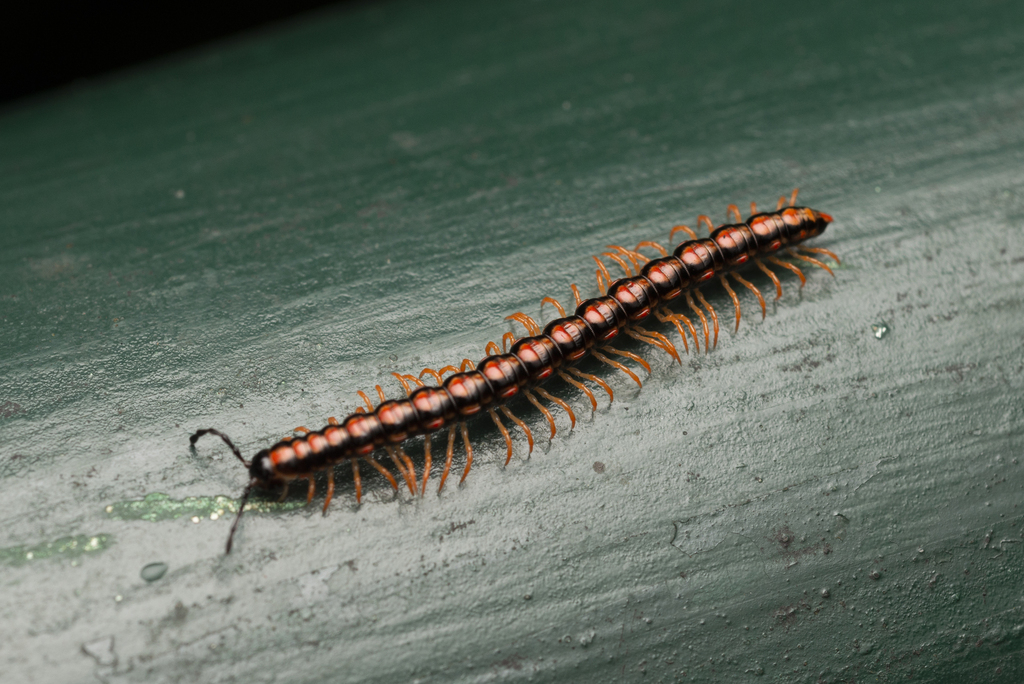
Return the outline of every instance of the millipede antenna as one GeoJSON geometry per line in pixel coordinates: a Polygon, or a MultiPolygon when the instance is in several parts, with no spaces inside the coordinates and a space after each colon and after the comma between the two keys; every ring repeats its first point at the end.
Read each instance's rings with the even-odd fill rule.
{"type": "Polygon", "coordinates": [[[232,548],[233,538],[238,527],[248,499],[257,481],[252,479],[244,491],[239,504],[238,512],[229,533],[229,536],[226,544],[225,555],[229,555],[232,548]]]}
{"type": "Polygon", "coordinates": [[[207,434],[212,434],[221,438],[247,469],[251,464],[244,459],[239,450],[225,434],[215,429],[202,429],[190,436],[190,444],[194,447],[199,438],[207,434]]]}

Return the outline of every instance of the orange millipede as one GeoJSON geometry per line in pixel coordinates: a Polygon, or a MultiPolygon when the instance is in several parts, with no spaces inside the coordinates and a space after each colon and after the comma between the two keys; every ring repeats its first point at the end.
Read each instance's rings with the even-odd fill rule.
{"type": "Polygon", "coordinates": [[[360,461],[365,461],[386,477],[397,493],[400,483],[377,457],[386,454],[412,495],[424,495],[432,466],[431,433],[449,428],[439,493],[450,475],[457,432],[467,455],[459,483],[466,479],[474,460],[466,420],[487,413],[500,431],[507,446],[506,465],[513,455],[512,439],[497,410],[525,434],[531,453],[535,442],[529,425],[512,413],[506,404],[521,393],[544,416],[553,438],[557,431],[554,417],[540,398],[565,411],[575,428],[576,416],[569,404],[539,386],[556,376],[583,392],[595,411],[599,402],[586,380],[614,399],[613,389],[606,381],[575,366],[588,356],[621,371],[642,387],[639,376],[619,358],[638,364],[650,373],[650,365],[639,355],[610,345],[625,336],[664,351],[681,364],[678,348],[662,333],[639,325],[649,319],[673,325],[687,350],[708,351],[717,345],[720,328],[719,315],[698,287],[717,279],[734,305],[736,330],[741,320],[740,302],[728,278],[755,294],[764,318],[767,306],[760,290],[736,271],[754,265],[771,280],[778,300],[782,295],[781,281],[765,262],[784,268],[799,276],[801,288],[807,280],[799,267],[776,256],[784,255],[832,272],[817,256],[840,260],[828,249],[803,246],[804,241],[822,234],[833,217],[813,209],[795,206],[797,189],[788,198],[780,197],[775,211],[759,213],[752,201],[751,215],[744,221],[736,204],[727,206],[727,216],[736,221],[715,228],[709,216],[699,215],[696,225],[707,225],[710,235],[701,239],[685,224],[671,228],[669,242],[680,232],[690,237],[670,251],[658,243],[644,240],[631,250],[614,244],[594,260],[600,297],[583,300],[575,284],[571,285],[576,307],[571,316],[552,296],[542,299],[561,315],[543,326],[521,311],[506,317],[524,327],[528,336],[518,338],[510,332],[503,335],[501,347],[490,341],[480,363],[464,359],[459,367],[426,368],[417,376],[393,373],[407,393],[404,399],[388,400],[380,386],[375,387],[380,402],[376,406],[364,392],[357,392],[366,405],[340,422],[332,417],[322,430],[294,429],[302,435],[287,438],[257,453],[249,462],[226,435],[215,429],[200,429],[189,437],[192,446],[205,433],[220,437],[251,474],[225,547],[228,554],[249,495],[257,487],[282,486],[284,498],[289,483],[300,478],[308,481],[307,504],[315,496],[314,474],[325,470],[327,479],[325,514],[334,494],[334,466],[346,461],[351,465],[357,503],[361,503],[360,461]],[[422,482],[402,443],[424,434],[422,482]],[[686,313],[669,311],[667,303],[682,298],[698,324],[686,313]],[[626,273],[616,280],[602,256],[626,273]],[[654,250],[660,256],[646,257],[640,249],[654,250]],[[438,384],[426,385],[423,377],[428,376],[438,384]]]}

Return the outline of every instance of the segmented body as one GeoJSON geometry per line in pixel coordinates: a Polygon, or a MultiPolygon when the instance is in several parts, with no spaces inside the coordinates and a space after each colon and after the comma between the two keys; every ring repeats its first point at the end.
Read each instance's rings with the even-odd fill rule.
{"type": "MultiPolygon", "coordinates": [[[[505,342],[513,341],[507,352],[489,354],[472,367],[469,362],[447,378],[427,368],[440,385],[426,385],[411,376],[399,376],[409,396],[385,401],[378,387],[381,401],[375,408],[363,394],[370,410],[356,412],[321,429],[285,439],[259,452],[248,464],[230,441],[216,430],[200,430],[191,437],[192,444],[205,433],[220,435],[249,469],[251,478],[246,497],[253,486],[286,483],[301,477],[309,480],[309,498],[314,494],[312,475],[327,469],[329,477],[327,506],[333,493],[333,466],[346,461],[352,462],[358,496],[362,493],[356,464],[361,458],[386,474],[396,488],[395,481],[372,456],[379,450],[385,449],[414,494],[419,488],[414,467],[401,445],[411,438],[426,434],[423,490],[430,471],[430,434],[450,427],[442,487],[451,462],[456,426],[460,426],[468,457],[463,480],[473,459],[464,421],[487,411],[504,434],[511,458],[512,442],[494,410],[499,408],[525,431],[533,447],[529,428],[509,412],[504,405],[523,393],[547,416],[554,436],[555,426],[550,414],[536,400],[535,391],[564,408],[575,419],[569,406],[538,387],[558,375],[586,392],[596,407],[592,393],[565,372],[596,382],[612,394],[606,383],[572,368],[591,355],[623,370],[640,382],[633,373],[601,352],[617,353],[645,364],[638,356],[608,346],[626,334],[667,351],[679,360],[674,347],[663,335],[640,328],[640,324],[655,315],[661,320],[672,320],[686,344],[686,329],[678,322],[685,317],[660,314],[659,307],[684,297],[704,326],[705,350],[709,345],[707,319],[692,300],[694,292],[712,316],[717,340],[718,319],[697,288],[718,277],[731,295],[739,322],[739,303],[724,277],[753,262],[770,275],[761,260],[768,258],[799,273],[796,268],[773,258],[778,254],[822,233],[832,218],[810,208],[789,206],[772,212],[755,213],[742,222],[735,206],[729,206],[737,221],[714,229],[707,238],[687,240],[669,254],[656,243],[640,243],[659,249],[664,255],[649,260],[638,252],[619,248],[620,259],[607,252],[629,275],[611,282],[610,274],[602,262],[596,276],[604,295],[580,302],[576,286],[576,311],[548,322],[543,328],[521,313],[511,317],[523,323],[531,335],[517,339],[507,333],[505,342]]],[[[693,325],[685,320],[694,343],[700,345],[693,325]]],[[[790,254],[821,265],[815,258],[790,254]]],[[[745,285],[756,291],[755,287],[741,278],[736,279],[745,285]]],[[[780,296],[779,280],[771,274],[780,296]]],[[[487,350],[501,351],[491,342],[487,350]]]]}

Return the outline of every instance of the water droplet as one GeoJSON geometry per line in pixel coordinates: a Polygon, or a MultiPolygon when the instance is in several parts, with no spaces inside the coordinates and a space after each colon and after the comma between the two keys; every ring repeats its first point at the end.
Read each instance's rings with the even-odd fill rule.
{"type": "Polygon", "coordinates": [[[530,600],[532,599],[532,595],[530,594],[525,594],[524,596],[524,600],[530,600]]]}
{"type": "Polygon", "coordinates": [[[871,325],[872,333],[876,339],[882,339],[889,333],[889,328],[887,324],[883,322],[879,322],[871,325]]]}
{"type": "Polygon", "coordinates": [[[826,588],[821,590],[821,594],[822,598],[828,598],[830,597],[830,593],[828,589],[826,588]]]}
{"type": "Polygon", "coordinates": [[[881,575],[877,570],[874,570],[869,573],[869,577],[873,580],[877,580],[880,579],[881,575]]]}
{"type": "Polygon", "coordinates": [[[115,602],[120,602],[123,600],[123,596],[119,594],[114,597],[115,602]]]}
{"type": "Polygon", "coordinates": [[[148,582],[153,582],[162,578],[168,570],[168,564],[161,562],[154,562],[143,567],[140,573],[141,578],[148,582]]]}
{"type": "Polygon", "coordinates": [[[398,360],[398,356],[395,354],[391,354],[389,357],[389,359],[393,362],[397,362],[398,360]]]}

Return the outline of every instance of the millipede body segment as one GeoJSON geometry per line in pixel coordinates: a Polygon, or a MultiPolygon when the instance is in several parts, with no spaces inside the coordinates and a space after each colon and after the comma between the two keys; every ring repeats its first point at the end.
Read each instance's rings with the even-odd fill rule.
{"type": "Polygon", "coordinates": [[[440,487],[444,486],[451,466],[457,430],[466,449],[465,480],[474,459],[465,421],[486,412],[506,439],[508,461],[512,455],[512,440],[497,411],[509,418],[525,433],[532,451],[533,435],[527,424],[510,412],[507,403],[522,393],[543,414],[555,436],[556,422],[539,397],[564,410],[576,425],[572,407],[539,386],[557,376],[584,392],[596,410],[596,397],[584,381],[593,382],[613,398],[612,388],[601,379],[575,367],[588,356],[626,372],[638,385],[642,382],[631,369],[607,354],[629,359],[651,369],[642,356],[610,346],[626,336],[665,351],[679,362],[678,349],[665,335],[640,326],[652,318],[675,325],[687,352],[691,341],[699,352],[701,337],[706,351],[717,343],[720,321],[699,287],[717,278],[735,306],[737,328],[741,319],[739,300],[727,281],[730,276],[757,296],[764,317],[765,303],[759,289],[735,271],[754,265],[770,278],[780,298],[782,283],[765,262],[791,270],[804,282],[804,275],[794,263],[778,259],[784,255],[830,270],[814,253],[837,259],[829,250],[802,246],[805,241],[822,234],[833,217],[810,208],[795,206],[796,190],[786,207],[782,197],[775,211],[758,213],[751,204],[752,215],[743,221],[735,204],[727,209],[736,222],[714,228],[708,216],[699,216],[698,225],[707,224],[711,235],[702,239],[686,226],[675,226],[669,238],[682,231],[693,237],[669,251],[656,242],[641,242],[633,251],[613,245],[603,254],[625,272],[625,278],[613,279],[606,263],[596,256],[599,297],[582,301],[575,284],[572,288],[577,308],[569,315],[554,298],[544,298],[562,314],[542,327],[523,312],[507,317],[524,325],[529,336],[518,338],[506,332],[500,349],[495,342],[487,343],[487,356],[475,364],[465,359],[460,368],[424,369],[418,377],[394,373],[405,389],[407,398],[387,400],[378,385],[378,405],[359,392],[367,407],[316,431],[296,427],[301,435],[289,437],[259,452],[248,462],[227,436],[215,429],[199,430],[189,438],[192,445],[204,434],[219,436],[249,470],[250,479],[227,543],[228,553],[246,500],[255,487],[283,487],[295,479],[308,480],[308,501],[315,495],[314,474],[324,470],[328,477],[325,513],[334,493],[333,467],[341,462],[351,463],[357,501],[361,501],[360,461],[366,461],[398,488],[398,482],[376,456],[386,452],[412,494],[425,492],[431,468],[431,434],[448,427],[448,440],[440,487]],[[415,466],[402,445],[418,435],[425,435],[422,485],[418,482],[415,466]],[[687,315],[669,311],[665,305],[682,298],[697,319],[703,336],[687,315]],[[660,253],[652,259],[640,253],[643,247],[660,253]],[[421,378],[429,375],[438,385],[425,385],[421,378]]]}

